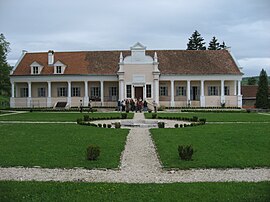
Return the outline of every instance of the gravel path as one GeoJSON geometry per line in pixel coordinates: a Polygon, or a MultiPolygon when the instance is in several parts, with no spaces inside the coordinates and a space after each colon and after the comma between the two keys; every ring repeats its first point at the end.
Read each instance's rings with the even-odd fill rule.
{"type": "MultiPolygon", "coordinates": [[[[143,183],[162,183],[185,182],[211,182],[242,181],[249,182],[270,181],[270,169],[266,169],[262,168],[258,169],[198,169],[171,171],[162,170],[152,139],[147,128],[132,128],[128,134],[125,149],[122,155],[120,170],[90,170],[78,168],[79,169],[57,169],[35,168],[12,167],[12,168],[0,168],[0,180],[32,181],[30,180],[41,181],[75,181],[92,182],[143,183]]],[[[143,113],[136,113],[134,118],[139,120],[144,119],[143,113]]]]}

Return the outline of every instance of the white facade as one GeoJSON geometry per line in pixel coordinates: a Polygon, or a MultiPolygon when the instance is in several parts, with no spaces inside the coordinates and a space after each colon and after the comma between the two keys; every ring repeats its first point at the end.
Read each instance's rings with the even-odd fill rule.
{"type": "Polygon", "coordinates": [[[12,92],[10,100],[11,107],[52,107],[59,101],[67,102],[70,107],[77,107],[81,104],[87,107],[89,100],[92,100],[92,104],[98,106],[117,106],[117,100],[140,98],[148,101],[151,105],[154,101],[158,105],[163,105],[169,107],[220,107],[223,103],[227,107],[242,107],[241,85],[242,75],[228,75],[224,74],[208,75],[171,75],[161,74],[159,67],[159,60],[156,51],[153,58],[146,54],[146,47],[139,43],[131,47],[131,52],[130,56],[123,57],[121,52],[119,56],[119,67],[117,75],[69,75],[63,74],[66,68],[65,61],[58,61],[54,62],[53,52],[49,51],[48,56],[48,63],[54,67],[54,75],[43,75],[35,74],[35,71],[41,72],[43,66],[34,60],[31,66],[31,75],[11,76],[12,92]],[[34,66],[37,70],[33,69],[34,66]]]}

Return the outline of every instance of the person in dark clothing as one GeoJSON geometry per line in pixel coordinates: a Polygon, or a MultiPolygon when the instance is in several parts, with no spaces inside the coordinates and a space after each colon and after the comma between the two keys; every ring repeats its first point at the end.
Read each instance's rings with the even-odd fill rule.
{"type": "Polygon", "coordinates": [[[145,100],[144,99],[143,108],[144,106],[144,111],[147,111],[148,107],[147,101],[145,100]]]}

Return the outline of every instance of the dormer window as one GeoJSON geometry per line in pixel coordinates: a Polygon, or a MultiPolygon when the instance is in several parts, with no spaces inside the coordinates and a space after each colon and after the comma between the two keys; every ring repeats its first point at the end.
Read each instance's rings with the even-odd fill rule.
{"type": "Polygon", "coordinates": [[[61,74],[62,72],[62,67],[60,66],[56,66],[56,72],[57,74],[61,74]]]}
{"type": "Polygon", "coordinates": [[[39,74],[39,68],[40,67],[36,66],[31,67],[33,68],[33,74],[39,74]]]}
{"type": "Polygon", "coordinates": [[[31,70],[31,74],[34,75],[40,74],[43,68],[43,66],[39,63],[35,61],[36,62],[33,62],[30,66],[31,70]]]}
{"type": "Polygon", "coordinates": [[[66,65],[61,62],[62,61],[57,61],[54,65],[54,74],[64,74],[66,66],[66,65]]]}

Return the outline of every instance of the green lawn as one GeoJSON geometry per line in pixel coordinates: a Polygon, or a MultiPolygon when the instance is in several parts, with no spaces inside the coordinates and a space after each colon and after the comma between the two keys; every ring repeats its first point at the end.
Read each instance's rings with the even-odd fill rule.
{"type": "Polygon", "coordinates": [[[160,184],[134,184],[112,183],[75,183],[67,182],[63,183],[55,182],[24,182],[0,181],[0,201],[81,201],[162,201],[207,201],[235,201],[239,202],[244,201],[256,201],[265,202],[270,200],[269,193],[270,182],[250,183],[186,183],[160,184]]]}
{"type": "MultiPolygon", "coordinates": [[[[17,114],[6,116],[4,116],[0,117],[1,122],[2,121],[53,121],[76,121],[78,117],[79,118],[83,118],[83,115],[88,115],[91,117],[114,117],[116,118],[121,116],[121,114],[117,112],[109,113],[90,113],[70,112],[28,112],[26,113],[17,114]]],[[[128,113],[128,118],[133,118],[134,113],[128,113]]]]}
{"type": "MultiPolygon", "coordinates": [[[[200,118],[206,118],[207,122],[270,122],[270,116],[256,113],[236,113],[238,112],[233,113],[225,112],[227,113],[222,113],[202,112],[190,112],[188,113],[158,113],[158,116],[163,117],[190,117],[196,116],[200,118]]],[[[148,118],[152,118],[152,114],[150,113],[145,113],[145,117],[148,118]]]]}
{"type": "Polygon", "coordinates": [[[192,168],[226,168],[265,167],[270,167],[270,124],[256,123],[251,124],[215,124],[175,129],[152,129],[150,130],[162,162],[165,168],[171,167],[183,169],[192,168]],[[179,160],[177,149],[179,145],[190,145],[191,143],[196,151],[193,158],[193,161],[183,161],[179,160]]]}
{"type": "Polygon", "coordinates": [[[61,168],[83,167],[88,168],[115,168],[119,166],[121,152],[123,151],[128,131],[127,129],[108,129],[77,125],[78,124],[0,124],[0,166],[4,167],[17,166],[22,166],[29,167],[38,166],[52,168],[58,167],[61,168]],[[85,157],[86,148],[90,144],[96,144],[100,146],[101,150],[100,158],[96,161],[87,161],[85,157]]]}

